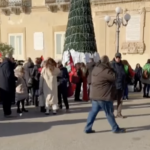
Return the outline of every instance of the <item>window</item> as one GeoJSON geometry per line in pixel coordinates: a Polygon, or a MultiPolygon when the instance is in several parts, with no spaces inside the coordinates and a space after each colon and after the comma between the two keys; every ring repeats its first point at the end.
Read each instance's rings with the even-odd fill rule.
{"type": "Polygon", "coordinates": [[[55,57],[59,56],[57,55],[62,55],[64,46],[65,36],[65,32],[55,32],[55,57]]]}
{"type": "Polygon", "coordinates": [[[9,34],[9,43],[14,49],[14,55],[15,59],[19,59],[17,60],[23,59],[24,54],[23,53],[23,34],[9,34]]]}

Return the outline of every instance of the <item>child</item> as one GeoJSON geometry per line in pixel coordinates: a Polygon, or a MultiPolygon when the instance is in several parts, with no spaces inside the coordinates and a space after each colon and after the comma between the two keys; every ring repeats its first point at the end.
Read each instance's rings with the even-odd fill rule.
{"type": "Polygon", "coordinates": [[[17,66],[15,70],[15,76],[17,77],[16,86],[16,95],[15,99],[17,103],[17,113],[19,113],[19,114],[23,112],[28,112],[25,108],[25,104],[24,104],[26,99],[28,98],[28,91],[26,83],[24,77],[24,70],[22,66],[17,66]],[[20,102],[22,106],[22,110],[20,110],[20,102]]]}

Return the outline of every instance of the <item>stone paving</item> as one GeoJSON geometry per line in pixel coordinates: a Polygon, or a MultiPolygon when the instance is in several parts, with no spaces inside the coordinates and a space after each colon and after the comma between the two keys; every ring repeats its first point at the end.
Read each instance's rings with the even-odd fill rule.
{"type": "Polygon", "coordinates": [[[131,94],[130,100],[124,102],[123,113],[128,118],[124,119],[117,119],[118,124],[122,127],[127,128],[127,133],[123,134],[113,134],[110,129],[110,127],[105,117],[104,112],[99,113],[95,122],[93,129],[98,131],[94,134],[87,135],[83,132],[86,121],[87,116],[90,109],[90,103],[76,103],[70,100],[71,113],[68,114],[64,113],[60,113],[56,116],[50,115],[51,116],[46,116],[40,113],[38,109],[31,107],[28,108],[29,112],[28,114],[24,114],[21,117],[16,115],[16,111],[14,107],[13,113],[17,116],[11,119],[7,119],[3,118],[1,109],[0,112],[0,150],[150,150],[150,99],[142,99],[141,95],[131,94]]]}

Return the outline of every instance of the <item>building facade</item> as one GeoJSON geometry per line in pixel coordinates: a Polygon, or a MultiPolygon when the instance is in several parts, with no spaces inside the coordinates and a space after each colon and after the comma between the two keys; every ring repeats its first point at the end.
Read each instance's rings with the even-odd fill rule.
{"type": "MultiPolygon", "coordinates": [[[[11,44],[15,49],[14,53],[14,57],[20,60],[29,57],[33,58],[33,59],[42,55],[46,58],[47,57],[52,57],[55,59],[61,59],[63,50],[63,46],[65,37],[65,32],[67,24],[70,0],[0,0],[0,7],[1,11],[0,18],[0,42],[11,44]]],[[[104,15],[110,15],[112,19],[116,16],[115,12],[115,8],[118,6],[123,9],[122,17],[125,13],[129,13],[132,16],[127,27],[121,27],[120,32],[120,51],[122,54],[123,59],[127,59],[134,68],[136,63],[145,64],[148,58],[150,58],[150,28],[150,0],[91,0],[92,13],[98,51],[101,56],[105,54],[108,55],[112,60],[116,51],[116,26],[109,28],[104,20],[104,15]]]]}

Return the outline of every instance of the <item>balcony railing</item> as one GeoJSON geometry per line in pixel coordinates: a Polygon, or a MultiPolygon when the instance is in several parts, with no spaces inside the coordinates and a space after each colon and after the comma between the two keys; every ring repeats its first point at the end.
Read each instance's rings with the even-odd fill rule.
{"type": "Polygon", "coordinates": [[[48,8],[51,12],[64,11],[65,12],[69,10],[69,8],[70,0],[45,0],[45,3],[48,8]]]}
{"type": "Polygon", "coordinates": [[[70,3],[70,0],[45,0],[45,3],[50,5],[54,5],[63,4],[70,3]]]}
{"type": "Polygon", "coordinates": [[[9,14],[13,13],[17,15],[19,15],[21,13],[30,13],[31,11],[31,7],[32,3],[31,5],[31,0],[0,0],[0,8],[2,12],[6,15],[11,15],[9,14]]]}
{"type": "Polygon", "coordinates": [[[11,7],[31,7],[31,0],[0,0],[0,8],[11,7]]]}

